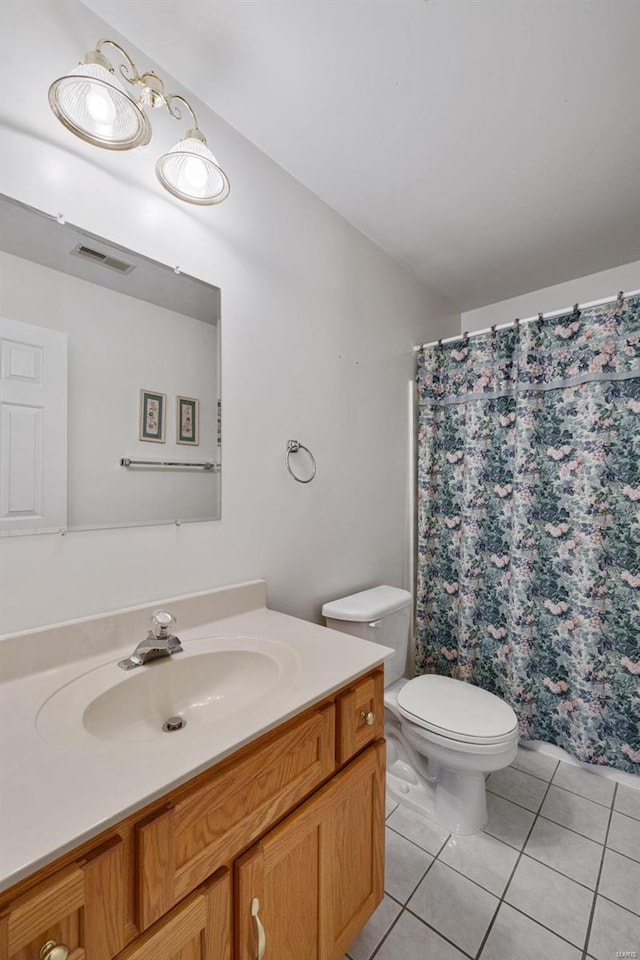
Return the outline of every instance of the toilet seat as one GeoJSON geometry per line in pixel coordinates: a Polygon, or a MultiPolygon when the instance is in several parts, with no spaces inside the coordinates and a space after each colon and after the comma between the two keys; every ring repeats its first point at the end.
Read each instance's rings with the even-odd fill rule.
{"type": "Polygon", "coordinates": [[[439,675],[423,675],[407,682],[397,693],[398,710],[404,719],[440,737],[468,744],[489,745],[510,742],[517,733],[517,718],[512,708],[498,697],[470,683],[439,675]]]}

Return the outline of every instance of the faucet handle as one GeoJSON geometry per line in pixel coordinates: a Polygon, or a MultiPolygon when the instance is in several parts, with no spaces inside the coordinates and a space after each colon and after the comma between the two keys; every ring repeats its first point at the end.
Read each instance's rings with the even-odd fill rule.
{"type": "Polygon", "coordinates": [[[160,610],[155,610],[152,615],[152,631],[155,637],[159,639],[167,637],[169,629],[176,623],[176,618],[168,612],[160,610]]]}

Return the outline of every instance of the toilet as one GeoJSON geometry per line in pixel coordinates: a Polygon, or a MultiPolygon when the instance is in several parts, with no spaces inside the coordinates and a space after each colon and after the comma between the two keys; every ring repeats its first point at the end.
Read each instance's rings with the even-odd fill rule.
{"type": "Polygon", "coordinates": [[[517,718],[512,708],[498,697],[472,684],[445,676],[425,675],[410,679],[405,678],[409,645],[412,597],[409,592],[390,586],[380,586],[323,604],[322,611],[327,627],[390,647],[394,653],[385,660],[385,735],[387,742],[387,790],[394,799],[431,819],[449,832],[459,835],[470,835],[482,829],[487,821],[485,778],[489,773],[507,767],[516,758],[518,739],[517,718]]]}

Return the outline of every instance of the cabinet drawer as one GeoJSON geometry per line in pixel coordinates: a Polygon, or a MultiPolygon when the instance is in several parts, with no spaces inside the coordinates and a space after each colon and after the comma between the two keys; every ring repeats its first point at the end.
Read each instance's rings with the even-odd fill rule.
{"type": "Polygon", "coordinates": [[[336,756],[339,764],[343,764],[370,743],[383,737],[384,733],[383,699],[384,695],[384,674],[382,669],[355,683],[353,687],[338,698],[337,707],[337,729],[336,756]]]}
{"type": "Polygon", "coordinates": [[[86,858],[58,873],[51,879],[40,884],[12,904],[10,908],[0,919],[0,960],[32,960],[39,957],[41,949],[49,940],[69,948],[69,960],[110,960],[121,950],[124,943],[124,884],[123,879],[124,861],[122,840],[113,838],[86,858]]]}
{"type": "Polygon", "coordinates": [[[224,765],[201,785],[188,792],[136,828],[136,855],[138,926],[143,931],[215,871],[226,864],[329,777],[335,768],[335,709],[331,704],[284,731],[233,763],[224,765]]]}

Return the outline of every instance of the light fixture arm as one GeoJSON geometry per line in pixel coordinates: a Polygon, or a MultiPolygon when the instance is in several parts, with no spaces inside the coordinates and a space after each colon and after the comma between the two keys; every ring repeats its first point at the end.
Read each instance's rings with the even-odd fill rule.
{"type": "Polygon", "coordinates": [[[189,112],[192,118],[194,128],[199,130],[199,126],[196,114],[192,106],[183,96],[176,94],[167,94],[165,97],[167,110],[174,119],[182,120],[182,113],[179,107],[173,105],[180,102],[189,112]]]}
{"type": "Polygon", "coordinates": [[[199,125],[195,111],[187,99],[179,94],[165,94],[163,81],[158,75],[150,71],[141,75],[133,59],[119,43],[107,38],[103,38],[98,41],[94,50],[87,54],[85,63],[97,63],[114,73],[114,67],[102,50],[107,45],[113,47],[119,52],[125,62],[119,65],[119,72],[123,79],[131,85],[139,85],[145,88],[146,94],[142,102],[147,106],[156,107],[165,105],[172,118],[182,120],[182,113],[178,104],[182,104],[189,112],[193,121],[193,127],[199,131],[199,125]]]}
{"type": "Polygon", "coordinates": [[[103,52],[103,46],[109,45],[115,48],[121,55],[126,62],[119,65],[119,70],[120,74],[125,81],[132,85],[141,83],[141,77],[134,61],[121,45],[114,41],[107,38],[103,38],[97,43],[94,51],[87,55],[84,62],[98,62],[112,72],[115,69],[103,52]]]}

